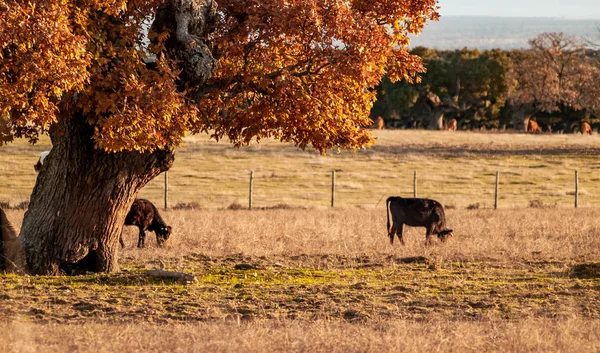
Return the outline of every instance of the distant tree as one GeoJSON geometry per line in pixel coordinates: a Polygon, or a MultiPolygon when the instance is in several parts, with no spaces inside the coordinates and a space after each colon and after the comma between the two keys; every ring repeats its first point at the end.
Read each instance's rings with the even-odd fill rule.
{"type": "Polygon", "coordinates": [[[408,53],[408,33],[418,33],[429,19],[438,19],[436,0],[356,0],[348,1],[326,0],[218,0],[182,0],[0,0],[0,141],[9,142],[22,136],[35,143],[40,134],[49,133],[54,146],[38,176],[20,232],[29,271],[35,274],[57,273],[71,265],[94,271],[117,271],[118,240],[127,211],[142,186],[173,165],[174,152],[185,133],[208,133],[217,140],[227,137],[237,146],[269,137],[292,142],[302,148],[310,146],[322,152],[335,148],[357,149],[371,144],[369,111],[375,95],[372,89],[386,72],[391,81],[414,81],[423,69],[421,59],[408,53]]]}
{"type": "Polygon", "coordinates": [[[487,125],[496,125],[510,87],[507,77],[510,61],[507,53],[500,50],[482,51],[465,49],[452,51],[440,51],[417,46],[411,53],[422,58],[427,68],[421,83],[414,85],[410,85],[403,82],[393,83],[384,79],[378,88],[378,100],[375,104],[376,115],[382,115],[389,119],[397,119],[401,116],[418,118],[423,126],[433,129],[442,129],[447,116],[451,118],[458,118],[460,126],[474,122],[487,125]]]}
{"type": "Polygon", "coordinates": [[[427,51],[421,51],[427,70],[422,82],[418,87],[424,87],[421,91],[421,101],[429,110],[429,128],[436,129],[443,129],[443,121],[445,116],[458,119],[459,128],[465,124],[476,125],[496,125],[500,109],[504,104],[509,88],[506,75],[508,71],[509,61],[507,54],[499,50],[485,51],[462,49],[463,50],[437,52],[427,51]]]}
{"type": "Polygon", "coordinates": [[[402,122],[403,118],[410,116],[413,108],[419,97],[419,90],[415,87],[416,85],[403,82],[391,82],[385,75],[381,82],[377,87],[376,92],[376,100],[371,111],[371,117],[383,116],[386,121],[390,121],[394,123],[406,123],[406,121],[402,122]]]}
{"type": "Polygon", "coordinates": [[[525,51],[515,51],[510,54],[513,61],[511,76],[518,85],[518,89],[513,89],[510,100],[515,112],[515,124],[524,121],[537,112],[558,113],[562,117],[564,125],[569,127],[592,111],[599,109],[597,95],[600,90],[598,84],[600,76],[598,61],[587,55],[583,41],[561,33],[544,33],[530,41],[530,49],[525,51]]]}

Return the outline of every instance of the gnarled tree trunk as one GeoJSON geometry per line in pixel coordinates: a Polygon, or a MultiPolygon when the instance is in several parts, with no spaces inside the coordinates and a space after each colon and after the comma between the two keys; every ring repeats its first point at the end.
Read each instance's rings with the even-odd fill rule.
{"type": "Polygon", "coordinates": [[[433,112],[432,116],[431,116],[429,124],[427,128],[429,130],[444,130],[444,123],[443,121],[445,112],[441,109],[435,109],[433,112]]]}
{"type": "Polygon", "coordinates": [[[527,132],[528,123],[530,118],[533,115],[523,110],[517,110],[513,115],[512,121],[514,129],[518,131],[523,131],[527,132]]]}
{"type": "MultiPolygon", "coordinates": [[[[161,172],[169,169],[175,159],[171,150],[157,150],[151,153],[128,152],[108,153],[94,148],[93,127],[89,125],[85,116],[67,111],[73,118],[62,121],[55,126],[51,135],[53,147],[42,168],[31,196],[29,208],[25,215],[20,237],[25,253],[27,269],[32,274],[72,273],[82,271],[109,272],[118,271],[117,254],[119,237],[129,208],[140,189],[161,172]]],[[[215,68],[216,60],[212,55],[206,33],[216,14],[216,2],[212,0],[167,0],[158,8],[152,28],[156,33],[169,32],[165,54],[177,63],[181,72],[179,79],[179,90],[187,92],[188,98],[201,100],[203,86],[215,68]]]]}
{"type": "Polygon", "coordinates": [[[10,221],[8,219],[4,211],[0,207],[0,270],[11,272],[23,273],[25,269],[24,262],[24,257],[20,240],[17,236],[16,232],[10,221]]]}
{"type": "Polygon", "coordinates": [[[67,273],[80,271],[111,272],[118,270],[117,255],[119,237],[129,208],[140,189],[161,172],[169,169],[175,158],[171,151],[107,153],[94,148],[92,129],[82,116],[60,123],[52,136],[53,148],[38,176],[38,180],[31,196],[29,208],[25,214],[21,231],[21,239],[25,251],[27,268],[31,274],[53,274],[63,272],[67,273]]]}

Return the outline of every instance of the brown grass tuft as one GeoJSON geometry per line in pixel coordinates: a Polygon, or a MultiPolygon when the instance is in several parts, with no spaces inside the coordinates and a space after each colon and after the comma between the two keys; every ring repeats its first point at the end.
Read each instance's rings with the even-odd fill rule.
{"type": "MultiPolygon", "coordinates": [[[[0,345],[8,352],[38,352],[53,353],[94,351],[99,353],[124,352],[310,352],[316,353],[375,352],[504,352],[594,352],[600,350],[600,322],[574,319],[558,320],[528,320],[513,322],[454,322],[434,320],[417,322],[411,321],[384,321],[367,325],[358,323],[285,321],[279,322],[239,322],[234,317],[226,322],[165,325],[116,323],[112,324],[96,324],[90,323],[82,325],[38,324],[19,322],[1,323],[0,345]]],[[[358,313],[349,312],[349,316],[355,317],[358,313]]]]}

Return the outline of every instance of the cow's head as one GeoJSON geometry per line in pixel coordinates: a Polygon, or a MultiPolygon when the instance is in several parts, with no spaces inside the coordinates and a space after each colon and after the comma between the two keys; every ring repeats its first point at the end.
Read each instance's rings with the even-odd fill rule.
{"type": "Polygon", "coordinates": [[[444,242],[449,238],[453,236],[453,230],[451,229],[445,229],[447,230],[440,231],[437,235],[439,239],[443,242],[444,242]]]}
{"type": "Polygon", "coordinates": [[[172,228],[171,226],[162,226],[156,231],[157,241],[158,245],[161,246],[168,240],[171,234],[172,228]]]}

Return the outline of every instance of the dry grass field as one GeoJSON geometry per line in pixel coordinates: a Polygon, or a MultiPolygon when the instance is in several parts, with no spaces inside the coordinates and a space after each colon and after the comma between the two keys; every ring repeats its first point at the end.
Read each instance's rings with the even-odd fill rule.
{"type": "MultiPolygon", "coordinates": [[[[0,275],[0,347],[6,352],[266,352],[396,352],[400,351],[481,352],[595,352],[600,350],[600,191],[597,170],[600,137],[594,136],[455,133],[416,131],[381,131],[374,149],[321,156],[270,141],[240,150],[196,136],[187,139],[170,174],[170,204],[197,202],[201,208],[160,210],[175,232],[165,247],[158,249],[152,235],[147,240],[147,248],[138,251],[135,227],[125,229],[126,248],[120,254],[121,272],[67,277],[0,275]],[[419,174],[419,196],[437,198],[447,207],[448,224],[456,233],[448,242],[425,246],[423,228],[406,228],[406,246],[390,245],[386,235],[384,195],[412,196],[413,170],[419,174]],[[199,281],[189,284],[149,278],[144,270],[158,267],[195,274],[199,281]],[[227,210],[229,204],[247,205],[248,171],[255,170],[255,210],[227,210]],[[329,208],[330,172],[338,170],[336,208],[329,208]],[[579,209],[573,209],[573,170],[579,170],[581,189],[579,209]],[[492,210],[495,170],[501,173],[500,209],[492,210]]],[[[14,205],[27,199],[34,181],[33,162],[44,146],[32,147],[20,142],[0,148],[0,199],[14,205]]],[[[160,205],[162,200],[162,180],[156,180],[141,193],[160,205]]],[[[24,211],[13,209],[7,215],[19,229],[24,211]]]]}

